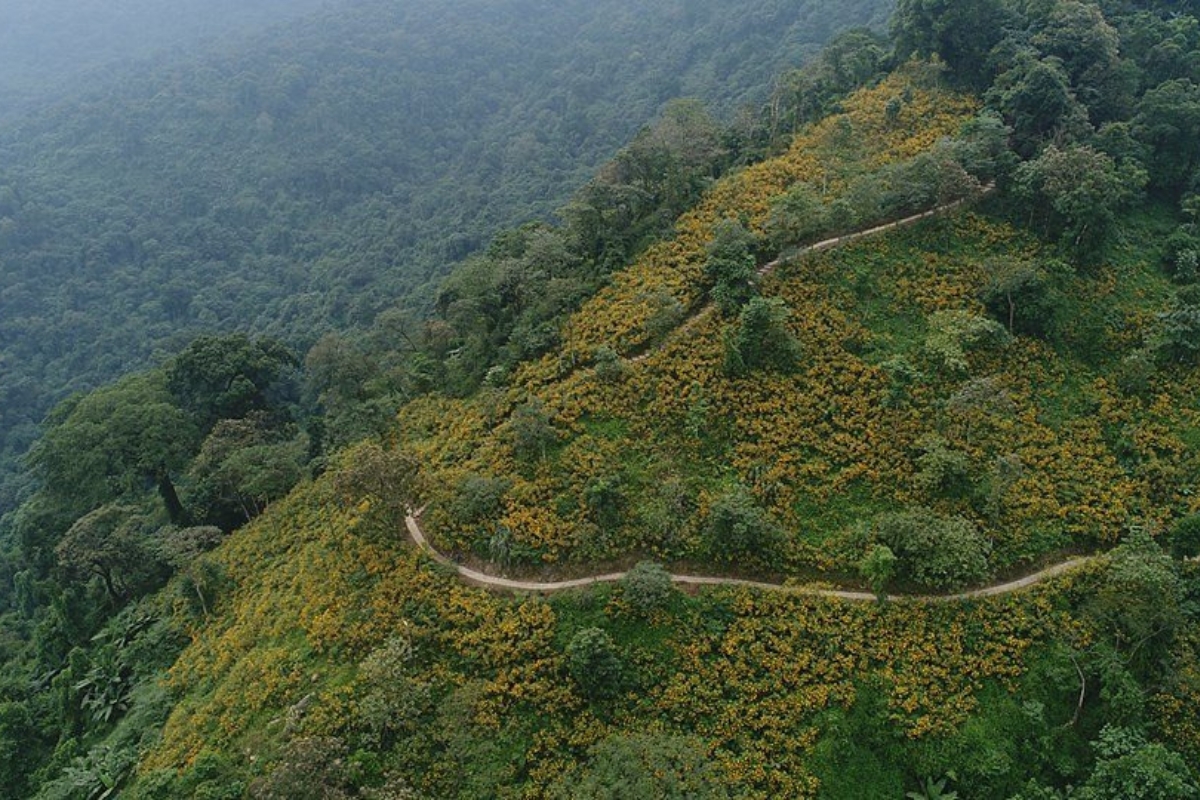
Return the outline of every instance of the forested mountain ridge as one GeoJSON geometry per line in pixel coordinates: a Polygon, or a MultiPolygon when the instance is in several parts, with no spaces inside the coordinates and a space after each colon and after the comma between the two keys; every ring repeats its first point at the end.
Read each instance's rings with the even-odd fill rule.
{"type": "Polygon", "coordinates": [[[158,368],[60,404],[31,460],[41,486],[9,521],[0,748],[4,791],[49,797],[662,797],[997,798],[1001,800],[1198,797],[1200,511],[1194,490],[1200,437],[1195,206],[1197,20],[1155,4],[902,1],[888,43],[866,34],[840,39],[766,108],[753,161],[729,168],[736,138],[685,102],[643,131],[564,208],[562,222],[508,230],[441,283],[431,318],[390,342],[324,336],[302,365],[319,410],[296,403],[298,361],[275,341],[202,336],[158,368]],[[439,548],[488,571],[541,575],[638,562],[618,584],[548,597],[492,595],[469,588],[403,540],[405,513],[420,505],[439,548]],[[881,598],[871,604],[733,587],[687,595],[673,590],[663,560],[718,574],[860,583],[881,598]],[[1095,551],[1085,567],[1028,592],[984,599],[957,592],[1078,550],[1095,551]],[[807,245],[935,208],[943,214],[815,251],[807,245]],[[934,604],[913,595],[956,593],[934,604]]]}
{"type": "Polygon", "coordinates": [[[842,26],[881,22],[885,4],[754,3],[737,14],[720,3],[506,3],[350,3],[256,38],[240,50],[181,61],[159,59],[0,130],[0,446],[6,471],[33,438],[49,403],[178,350],[198,333],[233,329],[274,336],[303,351],[325,330],[364,327],[395,303],[420,305],[414,293],[504,227],[547,216],[672,98],[692,94],[725,114],[766,97],[772,76],[799,61],[842,26]]]}
{"type": "Polygon", "coordinates": [[[186,52],[205,43],[233,41],[327,5],[326,0],[253,0],[249,2],[225,0],[175,0],[169,3],[135,0],[115,4],[98,0],[8,0],[0,10],[0,119],[8,119],[54,103],[63,94],[72,95],[71,86],[94,79],[103,81],[103,73],[115,65],[168,53],[186,52]]]}

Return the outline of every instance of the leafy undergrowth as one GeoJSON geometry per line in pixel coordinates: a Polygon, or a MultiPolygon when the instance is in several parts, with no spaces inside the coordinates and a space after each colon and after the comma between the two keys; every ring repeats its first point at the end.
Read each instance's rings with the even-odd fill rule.
{"type": "Polygon", "coordinates": [[[1154,358],[1158,316],[1169,305],[1170,287],[1158,268],[1154,240],[1163,224],[1150,212],[1136,224],[1110,264],[1084,269],[1064,264],[1050,249],[996,217],[966,211],[785,263],[760,283],[760,294],[787,304],[787,332],[799,347],[793,369],[731,372],[725,362],[736,320],[703,309],[705,252],[720,219],[739,218],[751,232],[764,230],[775,198],[799,181],[826,188],[828,206],[853,186],[853,177],[919,153],[958,129],[973,109],[968,100],[921,88],[902,72],[846,102],[845,110],[799,136],[790,152],[717,183],[697,209],[681,218],[674,238],[654,247],[572,318],[561,350],[467,401],[426,398],[401,411],[401,442],[421,457],[431,488],[426,523],[441,548],[510,566],[592,562],[641,554],[744,572],[852,576],[882,521],[899,515],[972,532],[985,563],[959,583],[1021,568],[1058,552],[1112,546],[1133,520],[1155,528],[1198,508],[1183,477],[1200,470],[1195,441],[1200,432],[1196,372],[1154,358]],[[653,323],[664,297],[693,316],[666,336],[653,323]],[[601,346],[641,357],[600,363],[601,346]],[[906,96],[898,121],[888,122],[888,100],[906,96]]]}
{"type": "MultiPolygon", "coordinates": [[[[729,353],[746,318],[705,311],[705,262],[723,219],[735,218],[762,240],[776,198],[799,180],[825,189],[830,206],[864,174],[923,152],[961,127],[974,105],[900,74],[846,102],[845,113],[802,133],[792,151],[719,182],[668,242],[653,247],[572,319],[562,350],[463,401],[427,396],[400,412],[397,452],[420,461],[427,522],[442,548],[510,567],[652,555],[725,569],[842,576],[860,564],[872,543],[893,534],[911,545],[909,581],[932,585],[965,575],[919,547],[925,533],[978,548],[973,581],[1065,549],[1105,547],[1195,510],[1200,377],[1154,351],[1170,291],[1150,248],[1121,250],[1111,264],[1076,270],[983,207],[784,263],[759,284],[768,324],[782,319],[787,367],[731,369],[729,353]],[[657,325],[662,308],[676,308],[674,334],[657,325]]],[[[1174,564],[1147,538],[1058,582],[1023,594],[962,603],[852,603],[734,588],[687,594],[625,584],[547,598],[497,596],[467,587],[404,543],[402,500],[376,487],[364,445],[229,539],[214,555],[228,589],[172,670],[168,687],[178,701],[128,796],[286,796],[297,785],[329,797],[576,797],[634,774],[652,782],[641,796],[769,797],[885,797],[955,779],[981,797],[1012,797],[1029,776],[1065,786],[1098,759],[1152,748],[1134,730],[1149,723],[1181,753],[1195,754],[1196,641],[1184,629],[1183,572],[1195,590],[1195,566],[1174,564]],[[1147,704],[1136,682],[1170,662],[1172,679],[1147,704]]],[[[1159,227],[1150,213],[1129,234],[1150,237],[1159,227]]]]}
{"type": "MultiPolygon", "coordinates": [[[[178,701],[159,743],[143,762],[131,797],[167,797],[207,780],[235,787],[271,779],[296,742],[337,741],[359,771],[353,780],[370,787],[386,774],[431,797],[549,797],[564,788],[563,776],[584,780],[595,746],[643,735],[660,744],[682,740],[711,766],[711,785],[744,797],[815,796],[820,783],[812,765],[821,737],[842,729],[831,722],[851,713],[863,691],[894,731],[896,752],[923,741],[951,741],[983,697],[1017,687],[1035,648],[1052,639],[1086,640],[1087,632],[1058,609],[1051,591],[961,605],[906,603],[875,605],[733,590],[690,596],[671,592],[647,608],[622,585],[544,599],[500,597],[464,586],[394,540],[395,515],[382,507],[344,503],[324,480],[303,488],[232,538],[217,554],[230,590],[211,623],[202,627],[170,673],[169,688],[178,701]],[[573,643],[588,630],[603,630],[615,668],[597,683],[573,667],[573,643]]],[[[918,778],[895,763],[888,773],[910,785],[918,778]]]]}

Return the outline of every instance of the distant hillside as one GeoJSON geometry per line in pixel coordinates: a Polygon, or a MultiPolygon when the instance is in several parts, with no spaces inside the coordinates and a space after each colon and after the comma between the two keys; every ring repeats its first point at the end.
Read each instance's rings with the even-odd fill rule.
{"type": "Polygon", "coordinates": [[[132,0],[116,3],[106,0],[7,0],[0,8],[0,120],[55,101],[84,83],[105,82],[104,74],[116,65],[165,53],[179,53],[204,43],[239,42],[246,36],[333,4],[328,0],[132,0]]]}
{"type": "Polygon", "coordinates": [[[726,113],[766,97],[773,75],[802,59],[841,27],[880,22],[888,4],[874,0],[829,7],[818,2],[659,3],[506,0],[500,3],[357,3],[264,35],[232,54],[220,48],[204,59],[154,61],[0,132],[0,452],[6,465],[27,446],[51,401],[146,364],[204,331],[238,329],[273,335],[303,349],[326,329],[364,326],[507,226],[547,215],[673,97],[694,94],[726,113]]]}

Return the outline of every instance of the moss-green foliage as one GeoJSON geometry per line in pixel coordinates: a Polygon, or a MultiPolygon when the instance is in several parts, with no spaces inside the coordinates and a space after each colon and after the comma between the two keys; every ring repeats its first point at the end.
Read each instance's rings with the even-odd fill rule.
{"type": "Polygon", "coordinates": [[[957,589],[982,580],[989,574],[988,557],[991,544],[970,521],[962,517],[942,518],[922,509],[890,513],[877,518],[872,524],[872,533],[876,540],[887,546],[897,558],[901,576],[935,589],[957,589]]]}
{"type": "MultiPolygon", "coordinates": [[[[582,198],[583,213],[616,216],[601,243],[617,261],[670,223],[712,176],[713,155],[763,148],[771,136],[750,130],[723,138],[719,126],[678,125],[637,135],[674,98],[687,97],[679,121],[693,123],[702,99],[723,119],[769,95],[772,79],[843,28],[884,22],[886,2],[792,3],[758,0],[737,14],[713,0],[678,9],[574,0],[532,10],[527,0],[471,1],[449,14],[442,3],[361,2],[338,10],[264,0],[247,9],[223,0],[210,10],[195,2],[174,10],[172,43],[213,38],[205,53],[168,57],[98,75],[22,120],[0,128],[5,167],[0,175],[0,319],[4,365],[0,379],[0,462],[6,482],[50,406],[71,391],[92,387],[159,358],[198,334],[240,330],[273,335],[301,351],[329,330],[365,329],[394,305],[423,310],[444,273],[505,228],[550,215],[636,135],[623,163],[609,168],[631,173],[608,184],[624,195],[582,198]],[[253,38],[215,33],[273,17],[280,25],[253,38]]],[[[92,0],[69,10],[18,0],[0,24],[5,65],[2,93],[34,53],[39,79],[101,47],[126,56],[161,52],[167,43],[150,44],[166,16],[150,5],[112,14],[92,0]],[[51,31],[29,30],[59,17],[51,31]]],[[[512,313],[570,307],[593,282],[543,273],[539,292],[512,313]]],[[[513,351],[538,353],[556,337],[544,314],[533,313],[517,333],[513,351]]],[[[408,350],[384,319],[376,329],[385,350],[408,350]]],[[[16,486],[7,484],[0,505],[12,507],[16,486]]],[[[482,376],[472,369],[460,385],[472,388],[482,376]]],[[[341,426],[370,433],[343,416],[341,426]]]]}
{"type": "Polygon", "coordinates": [[[637,734],[614,734],[589,748],[587,766],[567,773],[550,791],[550,796],[564,800],[679,800],[701,797],[717,800],[731,796],[728,789],[722,784],[701,740],[684,736],[637,734]]]}
{"type": "Polygon", "coordinates": [[[1200,555],[1200,514],[1193,514],[1179,520],[1172,528],[1170,534],[1171,554],[1181,558],[1194,558],[1200,555]]]}
{"type": "MultiPolygon", "coordinates": [[[[957,792],[983,798],[1125,795],[1135,786],[1162,797],[1194,795],[1200,751],[1196,562],[1168,556],[1149,533],[1175,529],[1176,555],[1186,555],[1200,440],[1199,381],[1186,356],[1194,292],[1161,270],[1172,230],[1195,205],[1168,164],[1145,148],[1177,149],[1162,98],[1190,99],[1165,66],[1118,61],[1139,48],[1135,20],[1080,3],[1006,4],[990,0],[971,9],[1028,28],[1021,40],[964,26],[971,15],[944,8],[943,29],[916,34],[937,3],[902,4],[901,43],[961,61],[1001,43],[966,82],[1000,71],[985,114],[974,99],[938,89],[939,64],[915,62],[844,101],[839,113],[800,132],[790,149],[709,184],[700,166],[719,143],[693,105],[681,105],[636,141],[592,191],[662,190],[628,221],[615,201],[582,245],[595,261],[574,261],[560,231],[536,224],[511,235],[449,285],[443,316],[427,325],[425,363],[480,389],[465,400],[426,395],[404,407],[396,430],[329,460],[325,472],[208,554],[206,528],[170,528],[182,576],[161,596],[193,638],[164,684],[174,702],[164,728],[132,748],[127,733],[154,730],[168,697],[123,674],[124,641],[158,642],[81,612],[87,595],[65,591],[54,635],[65,671],[50,678],[54,725],[38,730],[34,700],[3,706],[4,730],[32,735],[44,772],[13,777],[53,796],[121,787],[137,797],[256,795],[503,797],[708,794],[753,797],[927,796],[957,792]],[[663,572],[639,566],[623,583],[554,597],[492,595],[460,584],[451,570],[402,545],[405,508],[430,500],[423,521],[442,550],[493,561],[483,568],[593,572],[599,559],[687,559],[691,568],[844,578],[857,569],[875,590],[957,589],[1074,549],[1121,545],[1058,582],[1004,597],[859,603],[742,588],[672,593],[663,572]],[[781,260],[754,276],[759,242],[823,235],[797,218],[818,203],[827,232],[871,225],[974,193],[995,179],[999,197],[978,207],[781,260]],[[585,262],[609,271],[699,191],[702,199],[559,327],[554,322],[581,297],[532,311],[557,278],[585,262]],[[762,295],[734,297],[744,341],[707,305],[714,257],[736,268],[730,287],[762,295]],[[1130,213],[1143,170],[1163,200],[1130,213]],[[463,310],[495,288],[507,299],[482,316],[463,310]],[[994,147],[1006,137],[1002,114],[1024,168],[994,147]],[[774,360],[773,343],[795,342],[789,364],[774,360]],[[727,370],[731,340],[745,368],[727,370]],[[1035,202],[1017,208],[1013,180],[1035,202]],[[80,648],[96,629],[113,639],[80,648]],[[482,328],[447,332],[450,321],[482,328]]],[[[79,529],[70,544],[99,546],[124,530],[109,514],[64,521],[44,496],[24,510],[17,529],[30,536],[42,520],[79,529]]],[[[12,580],[20,603],[40,588],[28,573],[12,580]]],[[[849,71],[872,71],[868,36],[849,71]]]]}

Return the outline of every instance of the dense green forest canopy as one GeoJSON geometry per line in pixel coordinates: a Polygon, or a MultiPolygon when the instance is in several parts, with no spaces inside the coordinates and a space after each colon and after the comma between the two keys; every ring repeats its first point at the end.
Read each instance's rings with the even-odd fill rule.
{"type": "Polygon", "coordinates": [[[242,330],[271,335],[302,351],[325,330],[363,328],[393,304],[419,305],[416,292],[506,226],[547,216],[673,97],[695,96],[724,116],[767,97],[772,76],[801,61],[840,28],[882,22],[887,3],[752,2],[736,14],[721,2],[534,2],[530,0],[390,3],[366,1],[331,9],[259,36],[232,52],[219,47],[203,58],[155,60],[111,76],[108,82],[0,129],[0,472],[9,473],[52,401],[142,366],[206,331],[242,330]]]}
{"type": "Polygon", "coordinates": [[[166,2],[131,0],[115,4],[104,0],[10,0],[0,7],[0,120],[53,102],[88,80],[104,81],[104,73],[117,64],[167,53],[178,54],[215,40],[233,44],[256,32],[329,5],[325,0],[173,0],[166,2]]]}
{"type": "MultiPolygon", "coordinates": [[[[758,114],[725,120],[693,101],[670,102],[548,220],[437,244],[425,273],[387,277],[397,292],[428,284],[429,317],[385,311],[373,266],[407,264],[396,249],[376,258],[330,220],[366,219],[393,236],[389,188],[336,143],[348,128],[305,116],[312,97],[346,112],[321,73],[287,73],[279,94],[210,95],[173,129],[111,120],[106,157],[135,168],[173,131],[199,152],[252,113],[257,157],[286,151],[279,124],[338,153],[315,172],[236,162],[272,193],[221,206],[217,169],[187,161],[202,183],[166,217],[93,247],[65,214],[44,216],[78,235],[78,252],[56,251],[48,228],[13,252],[45,261],[82,318],[86,281],[124,263],[126,309],[155,303],[136,281],[184,281],[144,246],[201,220],[205,229],[167,240],[227,299],[177,293],[179,327],[164,335],[159,365],[58,403],[28,459],[35,489],[5,521],[0,590],[0,797],[306,797],[972,797],[1020,800],[1200,798],[1200,596],[1199,413],[1200,209],[1200,22],[1177,3],[899,0],[888,38],[855,30],[778,82],[758,114]],[[418,505],[438,546],[496,569],[597,568],[597,559],[677,558],[694,570],[863,581],[881,600],[857,603],[733,587],[683,596],[660,565],[643,562],[616,585],[548,598],[497,596],[469,588],[398,538],[407,509],[418,505]],[[248,301],[291,313],[242,325],[246,306],[212,264],[266,267],[257,236],[271,224],[284,234],[280,262],[308,253],[329,272],[277,307],[242,274],[248,301]],[[952,591],[1082,549],[1097,553],[1065,577],[1011,597],[886,600],[886,592],[952,591]],[[202,323],[272,334],[188,335],[202,323]],[[875,227],[941,205],[939,217],[875,227]],[[867,228],[813,254],[806,244],[867,228]],[[353,216],[367,193],[379,215],[353,216]]],[[[25,128],[63,153],[96,140],[44,122],[25,128]]],[[[147,202],[128,181],[105,196],[117,208],[147,202]]],[[[496,7],[477,6],[470,22],[489,31],[496,7]]],[[[526,173],[500,156],[489,176],[526,173]]],[[[87,156],[67,162],[99,182],[87,156]]],[[[458,166],[491,164],[483,151],[458,166]]],[[[491,92],[493,73],[471,72],[491,92]]]]}

